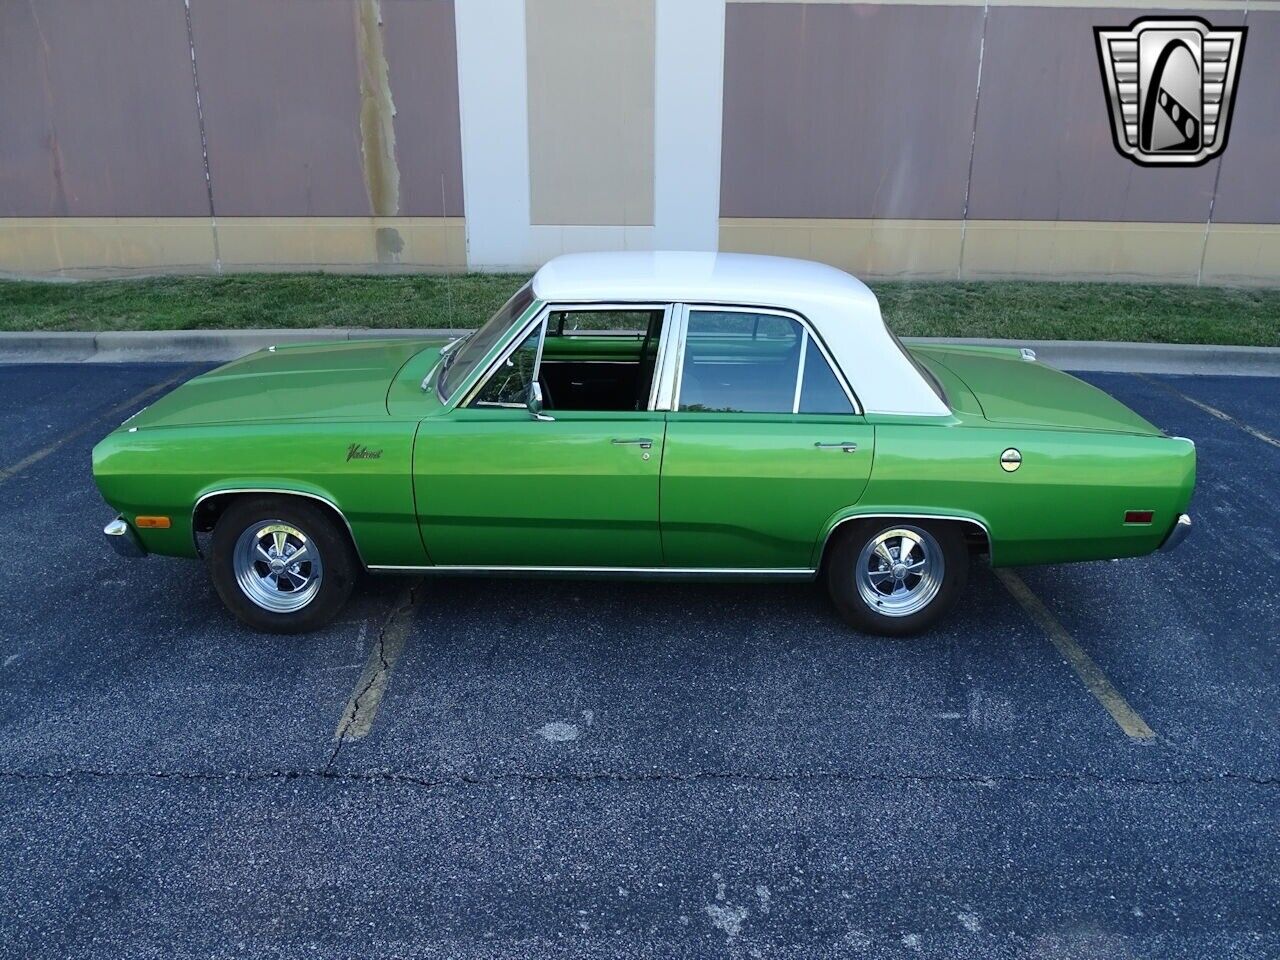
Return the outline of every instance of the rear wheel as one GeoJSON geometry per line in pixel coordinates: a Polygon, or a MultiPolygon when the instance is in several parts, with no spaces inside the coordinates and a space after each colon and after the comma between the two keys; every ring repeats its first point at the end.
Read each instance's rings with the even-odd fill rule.
{"type": "Polygon", "coordinates": [[[909,520],[897,521],[879,519],[854,522],[839,534],[839,540],[832,546],[827,567],[827,588],[839,612],[854,627],[865,632],[891,636],[905,636],[923,631],[934,624],[952,606],[967,580],[969,556],[963,536],[956,524],[909,520]]]}
{"type": "Polygon", "coordinates": [[[213,533],[210,555],[213,584],[224,604],[242,621],[261,632],[298,633],[316,629],[331,620],[349,597],[360,567],[346,532],[326,511],[311,503],[290,497],[253,497],[234,502],[219,518],[213,533]]]}

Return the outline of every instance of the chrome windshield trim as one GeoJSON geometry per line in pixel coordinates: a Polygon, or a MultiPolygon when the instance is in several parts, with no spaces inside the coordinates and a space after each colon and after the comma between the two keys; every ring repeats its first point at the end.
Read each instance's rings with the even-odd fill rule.
{"type": "Polygon", "coordinates": [[[423,379],[421,383],[421,389],[425,392],[428,388],[431,381],[443,364],[450,353],[471,334],[467,334],[450,340],[442,349],[436,363],[432,367],[423,379]]]}

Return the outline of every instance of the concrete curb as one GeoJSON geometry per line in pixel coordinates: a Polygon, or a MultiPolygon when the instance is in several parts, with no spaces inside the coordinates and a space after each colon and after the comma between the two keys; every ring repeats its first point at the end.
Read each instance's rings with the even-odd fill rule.
{"type": "MultiPolygon", "coordinates": [[[[284,330],[74,332],[33,333],[0,331],[0,363],[139,362],[224,362],[272,345],[318,341],[350,341],[382,338],[451,337],[463,333],[459,330],[385,329],[288,329],[284,330]]],[[[1280,348],[1078,341],[1012,340],[969,338],[906,338],[909,343],[958,344],[1032,348],[1043,362],[1059,368],[1084,371],[1238,375],[1280,377],[1280,348]]]]}

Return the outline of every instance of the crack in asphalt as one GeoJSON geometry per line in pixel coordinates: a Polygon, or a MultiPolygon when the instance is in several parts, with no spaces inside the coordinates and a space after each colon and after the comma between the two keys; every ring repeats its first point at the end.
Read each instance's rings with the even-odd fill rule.
{"type": "Polygon", "coordinates": [[[831,783],[864,784],[928,784],[988,786],[1026,784],[1063,785],[1078,784],[1137,787],[1209,786],[1222,783],[1237,783],[1263,787],[1280,786],[1280,776],[1260,776],[1224,771],[1193,777],[1112,777],[1082,772],[1039,774],[984,774],[852,773],[832,770],[790,773],[758,773],[746,771],[573,771],[546,773],[522,771],[484,775],[457,774],[434,776],[394,770],[336,771],[327,765],[323,768],[183,771],[76,768],[57,770],[0,770],[0,782],[21,782],[79,780],[231,782],[250,782],[304,780],[401,785],[431,789],[453,787],[487,787],[513,784],[546,785],[603,783],[630,784],[680,784],[706,782],[729,782],[770,784],[831,783]]]}
{"type": "Polygon", "coordinates": [[[377,657],[371,657],[343,714],[334,735],[335,744],[323,771],[328,772],[335,763],[343,745],[350,739],[359,739],[366,735],[395,661],[405,639],[400,636],[395,655],[389,656],[387,650],[388,633],[393,627],[401,624],[402,618],[411,614],[418,601],[418,592],[424,585],[424,580],[417,580],[408,589],[401,600],[386,616],[374,639],[373,651],[377,657]],[[357,730],[358,720],[361,724],[357,730]]]}

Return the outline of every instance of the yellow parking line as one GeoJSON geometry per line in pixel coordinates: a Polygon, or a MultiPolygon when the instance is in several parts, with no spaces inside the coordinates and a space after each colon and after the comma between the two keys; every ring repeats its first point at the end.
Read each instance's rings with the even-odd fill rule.
{"type": "Polygon", "coordinates": [[[1129,737],[1139,740],[1148,740],[1155,737],[1155,733],[1112,684],[1103,671],[1077,643],[1018,575],[1008,568],[995,568],[993,572],[1011,594],[1046,633],[1054,645],[1086,687],[1129,737]]]}
{"type": "Polygon", "coordinates": [[[32,453],[8,467],[0,468],[0,484],[27,469],[56,451],[65,444],[81,436],[98,425],[104,420],[128,410],[154,394],[165,390],[188,377],[197,367],[189,367],[174,377],[145,389],[93,419],[70,431],[44,447],[32,453]]]}
{"type": "Polygon", "coordinates": [[[339,742],[362,739],[370,733],[394,666],[404,648],[412,622],[416,600],[415,591],[423,583],[419,579],[402,593],[393,612],[375,640],[364,668],[344,708],[332,738],[339,742]]]}
{"type": "Polygon", "coordinates": [[[1175,395],[1218,419],[1231,424],[1260,440],[1280,449],[1280,441],[1229,414],[1184,393],[1169,385],[1152,379],[1142,374],[1137,374],[1139,378],[1160,387],[1166,391],[1175,395]]]}

